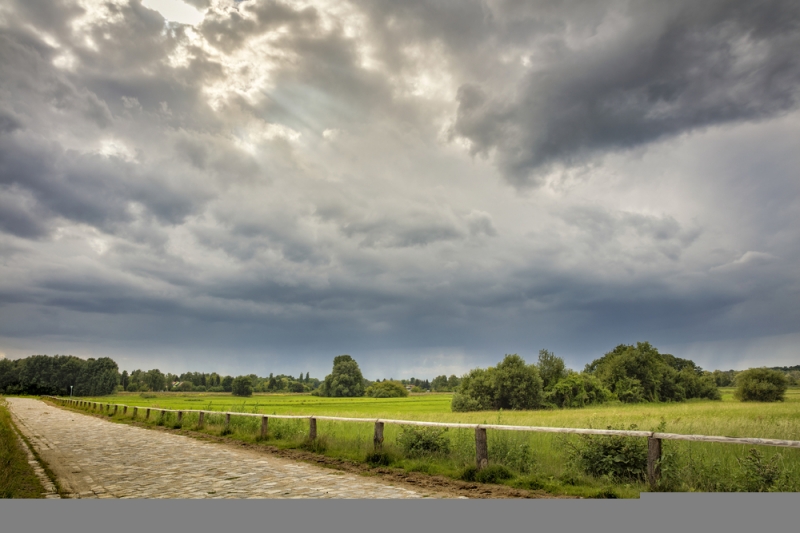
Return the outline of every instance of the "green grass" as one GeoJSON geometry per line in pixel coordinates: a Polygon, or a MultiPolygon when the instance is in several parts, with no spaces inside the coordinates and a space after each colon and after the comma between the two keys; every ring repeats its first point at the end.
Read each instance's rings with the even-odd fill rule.
{"type": "MultiPolygon", "coordinates": [[[[147,399],[133,392],[89,400],[150,407],[273,414],[314,415],[561,427],[626,428],[633,424],[644,430],[653,430],[663,423],[667,432],[678,433],[800,440],[800,389],[790,389],[784,402],[767,404],[739,402],[733,399],[732,389],[723,389],[723,401],[693,400],[682,403],[650,404],[611,404],[579,409],[450,413],[451,394],[423,394],[400,398],[325,398],[296,394],[257,394],[249,398],[237,398],[227,394],[203,393],[163,393],[147,399]]],[[[635,497],[647,488],[642,482],[622,482],[588,476],[571,465],[566,450],[581,437],[489,430],[488,438],[490,464],[501,464],[513,471],[514,477],[502,483],[525,488],[546,490],[553,493],[595,497],[635,497]]],[[[737,445],[665,441],[664,490],[739,490],[746,485],[743,480],[753,472],[742,467],[751,447],[737,445]]],[[[451,444],[449,453],[410,458],[405,456],[397,441],[401,427],[386,425],[384,448],[394,467],[458,478],[475,462],[474,430],[450,429],[447,434],[451,444]]],[[[363,462],[372,451],[373,424],[367,423],[333,422],[317,421],[319,435],[324,438],[326,455],[363,462]]],[[[797,491],[800,478],[800,450],[757,446],[765,462],[773,460],[783,474],[783,481],[772,488],[797,491]]],[[[307,447],[308,421],[271,419],[268,444],[286,448],[307,447]]],[[[230,438],[256,443],[260,422],[258,418],[235,417],[231,418],[230,438]]],[[[203,431],[220,435],[224,429],[224,415],[207,415],[203,431]]],[[[155,414],[148,423],[176,427],[175,414],[168,414],[162,423],[155,414]]],[[[197,414],[184,414],[183,428],[197,429],[197,414]]]]}
{"type": "Polygon", "coordinates": [[[11,418],[6,408],[4,400],[0,396],[0,498],[41,498],[44,489],[28,462],[27,454],[20,446],[17,436],[12,426],[11,418]]]}

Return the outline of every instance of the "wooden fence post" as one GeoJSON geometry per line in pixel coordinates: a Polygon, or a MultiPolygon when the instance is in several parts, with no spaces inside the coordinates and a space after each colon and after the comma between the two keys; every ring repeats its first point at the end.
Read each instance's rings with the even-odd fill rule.
{"type": "Polygon", "coordinates": [[[476,466],[479,471],[487,467],[488,465],[488,449],[486,429],[481,427],[476,427],[475,433],[476,447],[476,466]]]}
{"type": "Polygon", "coordinates": [[[118,411],[118,405],[115,404],[114,406],[114,410],[113,414],[116,415],[118,411]]]}
{"type": "Polygon", "coordinates": [[[128,407],[129,406],[125,405],[123,407],[123,414],[124,416],[127,412],[128,407]]]}
{"type": "Polygon", "coordinates": [[[262,416],[260,436],[262,440],[266,439],[268,430],[268,417],[266,416],[262,416]]]}
{"type": "Polygon", "coordinates": [[[225,424],[225,429],[228,430],[230,425],[230,421],[231,415],[230,413],[226,413],[225,424]]]}
{"type": "Polygon", "coordinates": [[[204,424],[204,412],[201,411],[199,414],[199,418],[198,425],[199,428],[202,428],[204,424]]]}
{"type": "Polygon", "coordinates": [[[317,422],[316,418],[312,416],[312,417],[309,418],[309,439],[312,441],[316,439],[317,437],[317,422]]]}
{"type": "Polygon", "coordinates": [[[373,437],[374,449],[376,451],[381,451],[384,438],[384,423],[376,420],[374,430],[374,439],[373,437]]]}
{"type": "Polygon", "coordinates": [[[648,483],[652,489],[656,487],[661,475],[661,467],[660,463],[662,452],[662,440],[651,436],[648,439],[647,472],[648,483]]]}
{"type": "Polygon", "coordinates": [[[182,423],[183,413],[183,411],[178,411],[177,417],[177,421],[179,424],[182,423]]]}
{"type": "Polygon", "coordinates": [[[149,419],[151,409],[149,408],[146,409],[146,414],[145,419],[149,419]]]}
{"type": "Polygon", "coordinates": [[[138,407],[134,407],[133,410],[132,414],[132,418],[136,419],[138,412],[138,407]]]}
{"type": "Polygon", "coordinates": [[[160,409],[160,419],[162,422],[165,418],[166,411],[162,409],[161,411],[160,409]]]}

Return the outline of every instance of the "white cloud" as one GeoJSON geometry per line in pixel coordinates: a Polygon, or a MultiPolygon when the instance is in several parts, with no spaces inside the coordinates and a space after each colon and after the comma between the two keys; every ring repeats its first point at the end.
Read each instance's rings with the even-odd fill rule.
{"type": "Polygon", "coordinates": [[[158,11],[166,20],[183,24],[196,25],[203,20],[204,14],[194,7],[180,0],[142,0],[142,5],[151,9],[158,11]]]}

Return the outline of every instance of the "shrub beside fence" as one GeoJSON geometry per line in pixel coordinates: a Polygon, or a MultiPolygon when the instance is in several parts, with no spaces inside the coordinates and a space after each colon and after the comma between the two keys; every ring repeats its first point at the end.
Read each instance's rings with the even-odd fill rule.
{"type": "MultiPolygon", "coordinates": [[[[317,439],[317,420],[323,420],[374,424],[373,446],[376,452],[381,450],[384,442],[384,424],[427,427],[469,429],[475,430],[476,469],[480,471],[488,467],[488,459],[487,430],[535,432],[585,435],[616,436],[647,439],[647,480],[651,487],[656,487],[661,474],[660,467],[662,456],[662,441],[667,440],[765,446],[793,448],[800,449],[800,441],[788,440],[680,434],[651,431],[621,430],[609,429],[564,428],[491,424],[472,424],[344,417],[305,415],[269,415],[249,413],[225,412],[224,433],[230,432],[231,416],[261,418],[260,433],[261,440],[266,438],[269,425],[269,418],[282,419],[304,419],[309,421],[308,438],[311,443],[317,439]]],[[[123,404],[102,403],[46,396],[49,399],[62,405],[83,408],[117,415],[118,407],[123,407],[123,414],[127,412],[128,406],[123,404]]],[[[212,411],[177,409],[146,408],[145,419],[149,419],[151,411],[159,411],[162,424],[167,413],[177,413],[177,423],[181,422],[186,413],[198,413],[198,424],[200,428],[204,425],[206,413],[217,413],[212,411]]],[[[133,419],[137,416],[138,407],[133,407],[133,419]]]]}

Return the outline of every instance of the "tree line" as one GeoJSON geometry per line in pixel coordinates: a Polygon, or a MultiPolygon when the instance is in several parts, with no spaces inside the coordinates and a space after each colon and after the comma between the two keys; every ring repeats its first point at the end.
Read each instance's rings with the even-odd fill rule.
{"type": "Polygon", "coordinates": [[[744,401],[782,401],[790,380],[784,372],[775,369],[753,368],[739,372],[705,371],[691,360],[661,353],[648,342],[640,342],[635,345],[621,345],[585,366],[582,372],[567,369],[563,360],[547,350],[540,350],[537,364],[528,364],[517,354],[508,355],[495,367],[473,369],[464,376],[452,399],[451,407],[453,411],[470,411],[508,409],[572,408],[615,401],[626,403],[657,402],[678,402],[694,398],[721,400],[719,386],[736,385],[735,398],[744,401]]]}
{"type": "Polygon", "coordinates": [[[11,394],[97,396],[112,394],[117,391],[142,392],[180,391],[189,392],[229,392],[247,397],[254,392],[309,392],[319,387],[320,379],[310,377],[310,372],[299,373],[297,377],[283,374],[260,377],[254,374],[236,377],[211,373],[188,372],[181,374],[163,373],[158,369],[126,371],[120,372],[116,362],[107,357],[83,359],[69,355],[35,355],[16,360],[0,359],[0,394],[11,394]]]}

